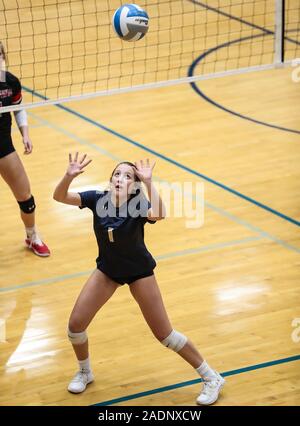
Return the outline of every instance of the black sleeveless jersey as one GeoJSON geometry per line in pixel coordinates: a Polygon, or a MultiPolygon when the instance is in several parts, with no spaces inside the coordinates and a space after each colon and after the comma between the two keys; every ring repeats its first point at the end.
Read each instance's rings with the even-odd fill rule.
{"type": "Polygon", "coordinates": [[[96,261],[98,268],[111,277],[131,276],[135,276],[143,274],[153,270],[156,266],[156,262],[146,247],[144,241],[144,226],[146,222],[155,223],[147,218],[147,213],[151,205],[143,194],[134,195],[129,197],[128,201],[124,203],[118,208],[113,205],[109,191],[88,191],[79,193],[81,198],[81,208],[87,207],[92,210],[93,214],[94,232],[98,243],[99,253],[96,261]]]}
{"type": "MultiPolygon", "coordinates": [[[[2,71],[0,74],[0,107],[5,106],[15,105],[21,103],[22,99],[21,85],[19,79],[9,72],[7,71],[2,71]]],[[[0,134],[6,134],[11,132],[11,122],[12,124],[11,115],[8,111],[8,113],[4,113],[0,114],[0,134]]]]}

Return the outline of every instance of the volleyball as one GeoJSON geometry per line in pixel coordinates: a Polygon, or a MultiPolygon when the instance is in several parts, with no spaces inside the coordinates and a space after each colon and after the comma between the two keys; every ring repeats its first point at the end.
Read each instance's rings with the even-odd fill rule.
{"type": "Polygon", "coordinates": [[[125,4],[117,9],[114,14],[112,22],[114,30],[119,37],[124,40],[129,41],[135,41],[139,40],[144,37],[148,30],[148,26],[149,20],[148,14],[142,8],[135,4],[125,4]]]}

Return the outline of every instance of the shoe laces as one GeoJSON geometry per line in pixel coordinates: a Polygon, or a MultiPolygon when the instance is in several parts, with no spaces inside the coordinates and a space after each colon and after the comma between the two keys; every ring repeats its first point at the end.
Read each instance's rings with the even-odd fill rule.
{"type": "Polygon", "coordinates": [[[88,377],[88,372],[83,370],[81,370],[77,372],[73,379],[73,382],[78,382],[87,381],[88,377]]]}
{"type": "Polygon", "coordinates": [[[203,383],[203,388],[201,393],[205,395],[211,394],[210,393],[214,388],[216,383],[217,384],[219,382],[219,378],[215,378],[217,379],[208,380],[204,380],[203,383]]]}

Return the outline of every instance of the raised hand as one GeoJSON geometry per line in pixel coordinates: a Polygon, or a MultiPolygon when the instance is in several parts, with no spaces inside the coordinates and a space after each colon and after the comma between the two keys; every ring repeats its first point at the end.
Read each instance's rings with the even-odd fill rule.
{"type": "Polygon", "coordinates": [[[73,159],[71,154],[69,152],[69,165],[67,171],[67,175],[73,177],[75,177],[84,172],[84,168],[93,160],[91,159],[86,159],[87,155],[85,153],[80,160],[78,157],[79,153],[77,151],[73,159]]]}
{"type": "Polygon", "coordinates": [[[140,160],[136,162],[135,163],[136,168],[135,172],[136,174],[142,182],[146,183],[147,182],[151,182],[152,178],[152,172],[155,165],[155,161],[151,161],[147,158],[146,160],[140,160]]]}

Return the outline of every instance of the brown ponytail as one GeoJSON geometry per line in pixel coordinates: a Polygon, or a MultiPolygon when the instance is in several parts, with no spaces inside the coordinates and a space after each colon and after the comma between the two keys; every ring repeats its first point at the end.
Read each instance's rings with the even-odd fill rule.
{"type": "Polygon", "coordinates": [[[2,42],[0,40],[0,54],[4,55],[3,56],[3,60],[5,61],[6,59],[6,55],[4,46],[2,42]]]}

